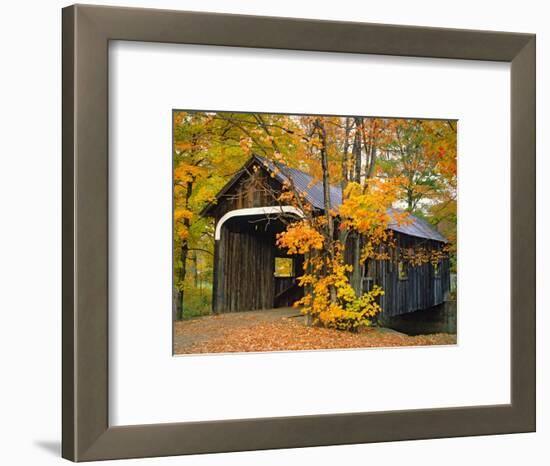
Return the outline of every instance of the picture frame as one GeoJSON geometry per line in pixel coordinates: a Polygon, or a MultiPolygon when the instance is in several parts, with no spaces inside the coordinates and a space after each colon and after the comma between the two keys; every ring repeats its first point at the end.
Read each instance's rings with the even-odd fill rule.
{"type": "Polygon", "coordinates": [[[76,5],[62,9],[62,57],[63,61],[62,210],[62,456],[73,461],[82,461],[316,446],[526,432],[535,431],[535,311],[535,35],[527,34],[358,23],[100,6],[76,5]],[[108,351],[108,264],[109,252],[108,229],[108,42],[116,40],[366,54],[496,61],[511,63],[511,355],[511,404],[504,405],[265,418],[122,426],[109,426],[108,351]]]}

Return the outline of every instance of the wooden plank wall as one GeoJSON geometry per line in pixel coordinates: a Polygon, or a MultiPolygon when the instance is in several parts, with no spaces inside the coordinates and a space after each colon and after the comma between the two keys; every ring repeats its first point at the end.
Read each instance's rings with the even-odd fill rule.
{"type": "Polygon", "coordinates": [[[278,181],[270,177],[265,168],[261,167],[256,172],[252,172],[235,183],[235,185],[219,199],[218,204],[212,208],[212,214],[215,218],[216,222],[226,213],[233,210],[245,208],[260,207],[279,205],[274,196],[281,192],[281,186],[278,181]]]}
{"type": "Polygon", "coordinates": [[[232,231],[223,226],[221,238],[216,246],[221,250],[217,257],[218,263],[218,272],[215,276],[215,290],[214,312],[232,312],[273,308],[275,295],[274,264],[275,253],[273,245],[273,235],[261,234],[249,232],[232,231]]]}
{"type": "MultiPolygon", "coordinates": [[[[380,301],[385,316],[394,316],[432,307],[443,303],[450,286],[450,264],[448,259],[441,260],[439,267],[439,276],[436,277],[434,267],[429,263],[418,266],[408,266],[406,279],[399,279],[397,259],[389,261],[374,261],[372,273],[375,283],[381,286],[385,292],[380,301]]],[[[420,245],[430,249],[437,249],[441,247],[440,243],[412,237],[396,233],[398,248],[408,248],[420,245]]]]}
{"type": "MultiPolygon", "coordinates": [[[[222,235],[216,246],[216,262],[214,282],[214,312],[232,312],[289,306],[303,295],[303,290],[297,287],[275,300],[283,290],[287,288],[295,278],[274,278],[274,262],[276,256],[282,255],[275,245],[275,234],[271,232],[262,232],[243,226],[244,219],[239,226],[239,221],[229,222],[222,228],[222,235]]],[[[435,270],[431,263],[415,266],[408,266],[406,279],[400,279],[398,274],[397,253],[395,259],[386,261],[370,261],[368,276],[372,278],[374,283],[382,287],[385,293],[380,299],[384,316],[390,317],[433,307],[442,303],[450,289],[450,265],[448,259],[440,260],[439,276],[435,276],[435,270]]],[[[398,248],[407,248],[420,245],[430,248],[440,248],[441,244],[404,235],[397,235],[398,248]]],[[[301,258],[297,258],[296,263],[297,276],[301,275],[301,258]]]]}

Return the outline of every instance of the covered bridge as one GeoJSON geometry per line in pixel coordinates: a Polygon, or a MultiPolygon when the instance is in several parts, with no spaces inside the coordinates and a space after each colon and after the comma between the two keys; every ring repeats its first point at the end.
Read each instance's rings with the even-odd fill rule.
{"type": "MultiPolygon", "coordinates": [[[[305,194],[305,200],[321,213],[324,205],[322,184],[304,172],[285,166],[283,170],[277,169],[272,162],[254,155],[217,195],[215,200],[205,207],[201,215],[214,217],[215,223],[215,242],[213,296],[213,309],[214,313],[231,312],[290,306],[303,295],[303,290],[297,285],[297,276],[301,275],[303,256],[290,256],[276,246],[276,235],[284,230],[286,226],[282,219],[300,218],[301,212],[291,205],[280,205],[277,199],[289,177],[297,190],[305,194]]],[[[368,270],[363,266],[362,275],[363,290],[367,291],[375,284],[380,285],[386,293],[379,299],[385,317],[389,317],[428,308],[442,303],[449,290],[450,280],[449,259],[441,259],[435,267],[430,263],[412,267],[397,259],[397,254],[393,260],[369,261],[368,270]]],[[[398,248],[412,248],[420,246],[426,249],[442,249],[448,241],[442,235],[421,219],[411,215],[411,219],[404,224],[390,225],[398,248]]],[[[341,188],[332,185],[330,191],[332,206],[336,207],[342,203],[341,188]]]]}

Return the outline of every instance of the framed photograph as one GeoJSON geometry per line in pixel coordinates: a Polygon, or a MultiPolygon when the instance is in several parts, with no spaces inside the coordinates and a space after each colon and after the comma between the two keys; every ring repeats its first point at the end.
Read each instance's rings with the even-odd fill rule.
{"type": "Polygon", "coordinates": [[[63,457],[82,461],[526,432],[535,431],[535,36],[526,34],[80,5],[63,9],[63,457]]]}
{"type": "Polygon", "coordinates": [[[457,318],[457,121],[347,116],[299,115],[177,110],[173,111],[173,214],[174,354],[275,351],[456,344],[457,318]]]}

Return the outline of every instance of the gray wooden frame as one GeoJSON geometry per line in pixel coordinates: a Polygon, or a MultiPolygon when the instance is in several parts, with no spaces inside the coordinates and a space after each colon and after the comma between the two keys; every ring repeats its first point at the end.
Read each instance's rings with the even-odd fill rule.
{"type": "Polygon", "coordinates": [[[75,461],[315,446],[535,431],[535,35],[523,34],[233,15],[79,5],[65,8],[62,15],[63,33],[63,127],[62,188],[63,375],[62,456],[75,461]],[[505,405],[290,417],[110,427],[108,422],[108,40],[143,41],[426,57],[485,60],[511,62],[511,291],[511,404],[505,405]]]}

